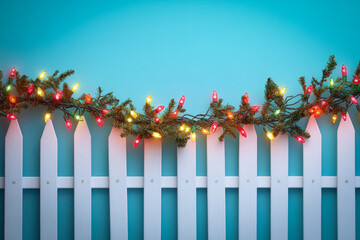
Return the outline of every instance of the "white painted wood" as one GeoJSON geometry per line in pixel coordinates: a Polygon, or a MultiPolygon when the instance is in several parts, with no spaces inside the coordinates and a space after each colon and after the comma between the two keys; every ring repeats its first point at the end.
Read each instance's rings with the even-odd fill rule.
{"type": "Polygon", "coordinates": [[[207,188],[208,186],[207,192],[208,196],[207,200],[208,204],[208,238],[211,240],[219,240],[226,239],[225,216],[225,183],[224,179],[225,175],[225,147],[224,142],[220,142],[218,139],[223,132],[222,128],[218,128],[216,132],[208,136],[207,137],[207,173],[208,177],[207,188]]]}
{"type": "Polygon", "coordinates": [[[51,118],[46,124],[46,125],[41,138],[40,151],[40,235],[42,240],[52,239],[57,240],[57,172],[57,166],[58,150],[57,139],[51,118]]]}
{"type": "Polygon", "coordinates": [[[253,125],[245,125],[244,129],[247,133],[247,139],[239,135],[239,239],[250,240],[256,240],[257,236],[257,135],[255,129],[253,125]]]}
{"type": "Polygon", "coordinates": [[[303,144],[303,214],[303,222],[304,232],[303,232],[305,240],[314,240],[321,239],[321,188],[322,184],[321,179],[321,134],[317,123],[314,117],[315,116],[311,116],[306,129],[309,133],[311,137],[303,144]]]}
{"type": "Polygon", "coordinates": [[[355,239],[355,131],[351,120],[348,113],[346,122],[342,118],[337,133],[338,134],[337,139],[338,143],[337,148],[337,188],[337,206],[338,240],[348,240],[355,239]]]}
{"type": "MultiPolygon", "coordinates": [[[[40,177],[22,177],[22,189],[40,189],[40,177]]],[[[109,188],[109,177],[91,177],[91,188],[97,189],[98,188],[109,188]]],[[[58,177],[57,180],[59,189],[74,189],[74,177],[58,177]]],[[[337,176],[321,176],[321,188],[337,188],[337,176]]],[[[144,177],[138,177],[132,176],[127,178],[127,188],[144,188],[144,177]]],[[[288,176],[288,188],[303,188],[303,177],[299,176],[288,176]]],[[[161,177],[161,188],[177,188],[177,177],[161,177]]],[[[239,188],[239,177],[233,176],[226,176],[224,180],[225,184],[225,188],[239,188]]],[[[271,177],[263,176],[257,176],[257,188],[271,188],[271,177]]],[[[207,188],[207,177],[197,176],[196,179],[196,188],[207,188]]],[[[358,175],[355,179],[356,183],[355,187],[360,189],[360,178],[358,175]]],[[[4,182],[4,177],[0,177],[0,189],[4,189],[5,185],[4,182]]]]}
{"type": "Polygon", "coordinates": [[[4,240],[22,240],[22,220],[23,198],[22,179],[23,181],[23,137],[17,120],[11,120],[5,139],[5,171],[4,210],[5,211],[4,218],[4,240]]]}
{"type": "Polygon", "coordinates": [[[288,135],[284,134],[276,137],[271,143],[271,239],[284,240],[288,238],[288,135]]]}
{"type": "Polygon", "coordinates": [[[177,184],[178,206],[178,240],[187,240],[196,239],[196,143],[190,140],[184,148],[177,148],[177,184]]]}
{"type": "Polygon", "coordinates": [[[122,131],[118,128],[113,127],[109,137],[109,188],[110,210],[110,231],[111,239],[122,239],[120,240],[128,239],[127,195],[127,175],[126,160],[127,162],[126,153],[126,138],[122,138],[120,135],[122,131]]]}
{"type": "Polygon", "coordinates": [[[161,139],[145,139],[144,144],[144,240],[161,240],[161,164],[162,156],[161,143],[161,139]]]}
{"type": "Polygon", "coordinates": [[[91,239],[91,137],[85,118],[79,122],[76,129],[74,135],[74,216],[74,224],[75,240],[91,239]]]}

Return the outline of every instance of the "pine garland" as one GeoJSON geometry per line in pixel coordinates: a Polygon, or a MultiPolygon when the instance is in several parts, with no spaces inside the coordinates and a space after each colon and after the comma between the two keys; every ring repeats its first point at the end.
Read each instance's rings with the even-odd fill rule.
{"type": "MultiPolygon", "coordinates": [[[[241,125],[246,124],[262,125],[270,140],[280,134],[287,133],[294,137],[301,143],[311,136],[297,124],[300,120],[311,115],[318,117],[324,114],[332,114],[333,124],[340,113],[346,121],[346,113],[351,105],[358,104],[357,98],[360,94],[359,78],[360,74],[360,61],[352,79],[348,81],[346,68],[343,64],[341,71],[342,76],[334,79],[330,77],[337,64],[334,56],[330,56],[320,79],[312,78],[308,87],[304,77],[300,77],[299,82],[302,88],[302,92],[296,95],[285,97],[286,88],[280,89],[273,80],[269,78],[265,86],[265,102],[262,107],[250,105],[248,93],[243,96],[238,109],[231,105],[223,103],[223,99],[218,99],[217,93],[213,91],[213,99],[205,114],[190,115],[185,113],[184,102],[186,97],[182,96],[178,105],[173,98],[161,115],[164,106],[155,107],[151,105],[151,96],[149,95],[141,113],[137,112],[130,99],[120,103],[112,92],[104,94],[100,86],[94,98],[89,94],[82,94],[78,99],[72,97],[79,84],[70,89],[65,79],[73,74],[73,69],[59,75],[59,71],[45,78],[46,71],[34,80],[25,75],[21,75],[15,69],[11,70],[8,80],[3,82],[3,74],[0,70],[0,116],[4,116],[10,119],[16,119],[15,115],[30,106],[45,106],[49,109],[45,115],[45,121],[51,118],[51,112],[58,110],[63,111],[65,123],[68,129],[72,130],[71,120],[82,121],[84,113],[89,113],[95,117],[98,124],[102,127],[104,118],[114,118],[114,126],[123,130],[122,136],[131,135],[137,136],[134,147],[144,138],[173,138],[179,147],[185,146],[190,137],[195,141],[197,131],[207,135],[216,131],[217,127],[222,127],[223,132],[219,138],[221,142],[227,134],[235,137],[238,130],[243,137],[247,135],[241,125]]],[[[358,111],[360,112],[360,106],[356,105],[358,111]]]]}

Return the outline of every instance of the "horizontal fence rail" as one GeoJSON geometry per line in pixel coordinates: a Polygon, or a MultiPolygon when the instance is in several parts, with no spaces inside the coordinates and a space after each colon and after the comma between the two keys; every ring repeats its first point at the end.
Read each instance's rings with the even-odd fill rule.
{"type": "Polygon", "coordinates": [[[262,188],[270,188],[271,234],[271,239],[288,239],[288,188],[303,188],[303,203],[304,239],[321,239],[321,188],[337,188],[337,217],[338,239],[343,240],[355,239],[355,188],[360,188],[360,177],[355,177],[355,131],[349,116],[346,121],[341,120],[337,136],[337,176],[321,176],[321,134],[315,119],[311,116],[306,129],[312,136],[303,146],[303,176],[288,176],[289,149],[287,135],[278,136],[271,144],[271,176],[257,176],[257,136],[253,125],[244,125],[248,138],[239,137],[239,176],[225,176],[225,142],[219,142],[218,138],[223,131],[220,127],[216,133],[207,136],[207,176],[196,176],[196,142],[189,141],[185,148],[177,148],[177,177],[161,176],[161,142],[157,139],[146,139],[144,143],[144,177],[127,176],[126,165],[126,138],[120,138],[121,130],[113,127],[108,140],[109,162],[109,177],[91,177],[91,135],[85,120],[78,123],[74,136],[74,177],[57,177],[58,152],[58,141],[51,119],[47,123],[41,138],[40,161],[40,177],[22,177],[23,140],[19,124],[16,120],[11,121],[5,140],[5,177],[0,177],[0,188],[5,190],[5,239],[10,240],[22,239],[22,189],[40,189],[40,231],[41,239],[57,239],[57,189],[74,189],[74,239],[91,239],[91,188],[109,188],[110,214],[110,235],[112,239],[128,239],[128,223],[127,188],[144,188],[144,239],[161,239],[161,188],[177,188],[178,239],[196,239],[196,188],[207,188],[208,239],[226,239],[225,188],[239,188],[239,239],[257,239],[257,189],[262,188]]]}

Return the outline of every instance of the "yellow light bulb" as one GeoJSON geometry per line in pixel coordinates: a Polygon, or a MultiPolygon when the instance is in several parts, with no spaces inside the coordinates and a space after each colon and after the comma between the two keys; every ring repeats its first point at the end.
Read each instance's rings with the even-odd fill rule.
{"type": "Polygon", "coordinates": [[[127,120],[130,124],[132,122],[132,118],[128,117],[130,118],[127,118],[127,120]]]}
{"type": "Polygon", "coordinates": [[[38,95],[42,97],[43,95],[44,97],[44,91],[39,87],[38,86],[37,93],[38,95]]]}
{"type": "Polygon", "coordinates": [[[270,140],[274,140],[274,136],[272,132],[270,131],[269,130],[266,134],[267,136],[270,140]]]}
{"type": "Polygon", "coordinates": [[[131,110],[130,113],[131,116],[135,118],[137,117],[137,113],[133,110],[131,110]]]}
{"type": "Polygon", "coordinates": [[[337,116],[338,115],[334,114],[332,116],[332,122],[334,125],[337,120],[337,116]]]}
{"type": "Polygon", "coordinates": [[[185,131],[187,134],[190,130],[190,127],[188,126],[186,126],[185,131]]]}
{"type": "Polygon", "coordinates": [[[44,119],[46,124],[48,121],[51,117],[51,113],[46,113],[44,119]]]}
{"type": "Polygon", "coordinates": [[[283,95],[285,94],[287,88],[285,87],[284,87],[280,90],[280,94],[283,95]]]}
{"type": "Polygon", "coordinates": [[[152,135],[154,138],[161,138],[161,137],[160,133],[156,132],[153,132],[152,135]]]}
{"type": "Polygon", "coordinates": [[[149,96],[146,98],[146,103],[149,104],[151,103],[152,99],[151,95],[147,95],[149,96]]]}
{"type": "Polygon", "coordinates": [[[77,90],[79,86],[79,83],[76,83],[71,89],[72,92],[78,91],[77,90]]]}
{"type": "Polygon", "coordinates": [[[183,123],[179,128],[180,131],[184,131],[185,129],[185,125],[183,123]]]}
{"type": "Polygon", "coordinates": [[[46,71],[42,71],[44,72],[41,72],[38,78],[41,80],[43,80],[46,75],[46,71]]]}
{"type": "Polygon", "coordinates": [[[194,142],[196,139],[196,134],[197,133],[193,132],[191,134],[191,138],[194,142]]]}

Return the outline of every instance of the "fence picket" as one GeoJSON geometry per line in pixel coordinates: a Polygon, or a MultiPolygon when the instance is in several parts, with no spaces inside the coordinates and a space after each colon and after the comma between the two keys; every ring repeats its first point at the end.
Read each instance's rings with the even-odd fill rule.
{"type": "Polygon", "coordinates": [[[351,120],[348,113],[346,122],[342,118],[337,133],[338,134],[337,138],[338,142],[337,151],[337,206],[338,221],[337,219],[338,227],[338,240],[348,240],[355,239],[355,131],[351,120]]]}
{"type": "Polygon", "coordinates": [[[178,240],[187,240],[196,239],[196,142],[188,141],[187,145],[183,148],[178,148],[177,153],[177,177],[178,199],[178,240]]]}
{"type": "Polygon", "coordinates": [[[222,128],[218,128],[216,132],[208,136],[207,137],[207,163],[208,187],[207,191],[208,199],[207,197],[208,207],[208,236],[210,240],[221,240],[226,238],[225,219],[225,183],[224,179],[225,175],[225,147],[224,142],[220,142],[218,139],[223,132],[222,128]]]}
{"type": "Polygon", "coordinates": [[[58,152],[57,139],[51,118],[46,124],[46,125],[41,138],[40,153],[40,231],[41,239],[57,239],[57,162],[58,152]]]}
{"type": "Polygon", "coordinates": [[[244,129],[247,133],[247,138],[240,136],[239,139],[239,239],[252,240],[257,238],[257,135],[255,129],[253,125],[245,125],[244,129]]]}
{"type": "Polygon", "coordinates": [[[321,179],[321,134],[317,123],[314,117],[315,116],[311,116],[306,129],[312,137],[307,139],[303,146],[303,209],[304,239],[308,240],[315,239],[313,240],[321,239],[321,188],[322,184],[321,179]]]}
{"type": "Polygon", "coordinates": [[[23,198],[22,180],[23,178],[23,137],[17,120],[12,120],[8,129],[5,139],[5,171],[4,210],[4,240],[22,240],[22,220],[23,198]]]}
{"type": "Polygon", "coordinates": [[[144,142],[144,239],[155,240],[161,240],[161,159],[162,161],[161,139],[156,139],[145,139],[144,142]]]}
{"type": "Polygon", "coordinates": [[[282,135],[278,136],[271,142],[271,239],[283,240],[288,238],[288,137],[287,133],[282,135]]]}
{"type": "Polygon", "coordinates": [[[75,238],[76,240],[85,239],[91,239],[91,137],[85,118],[83,118],[83,121],[79,121],[74,134],[74,216],[74,220],[75,228],[74,226],[75,238]]]}
{"type": "Polygon", "coordinates": [[[113,128],[109,136],[109,186],[110,212],[110,229],[111,239],[128,239],[128,229],[127,206],[127,178],[126,163],[127,159],[126,156],[126,137],[122,138],[120,135],[122,131],[118,128],[113,127],[113,128]]]}

